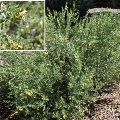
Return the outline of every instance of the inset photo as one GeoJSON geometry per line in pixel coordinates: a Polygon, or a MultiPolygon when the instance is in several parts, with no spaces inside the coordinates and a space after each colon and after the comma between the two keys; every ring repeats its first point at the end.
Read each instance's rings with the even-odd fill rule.
{"type": "Polygon", "coordinates": [[[45,43],[44,34],[44,18],[45,12],[44,8],[45,6],[45,2],[43,1],[0,1],[0,50],[44,50],[45,43]]]}

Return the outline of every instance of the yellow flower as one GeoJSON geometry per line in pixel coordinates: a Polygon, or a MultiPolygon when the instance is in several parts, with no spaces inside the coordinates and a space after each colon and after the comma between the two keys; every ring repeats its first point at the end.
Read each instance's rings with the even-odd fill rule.
{"type": "Polygon", "coordinates": [[[14,46],[14,49],[18,49],[18,45],[16,44],[12,45],[14,46]]]}
{"type": "Polygon", "coordinates": [[[15,17],[18,18],[19,18],[23,16],[27,11],[25,10],[21,12],[19,12],[19,14],[15,17]]]}
{"type": "Polygon", "coordinates": [[[3,48],[1,49],[3,49],[7,48],[6,47],[5,43],[4,45],[3,43],[1,47],[3,48]]]}
{"type": "Polygon", "coordinates": [[[11,39],[9,42],[10,45],[13,45],[13,41],[11,39]]]}
{"type": "Polygon", "coordinates": [[[120,34],[116,34],[116,37],[120,37],[120,34]]]}
{"type": "Polygon", "coordinates": [[[18,49],[22,49],[24,48],[20,45],[18,45],[18,49]]]}
{"type": "Polygon", "coordinates": [[[117,33],[115,33],[115,36],[119,38],[120,36],[120,31],[117,31],[117,33]]]}
{"type": "Polygon", "coordinates": [[[28,96],[32,96],[33,92],[32,90],[28,90],[30,91],[26,91],[26,93],[28,96]]]}
{"type": "Polygon", "coordinates": [[[48,56],[48,52],[44,52],[46,56],[47,54],[48,56]]]}

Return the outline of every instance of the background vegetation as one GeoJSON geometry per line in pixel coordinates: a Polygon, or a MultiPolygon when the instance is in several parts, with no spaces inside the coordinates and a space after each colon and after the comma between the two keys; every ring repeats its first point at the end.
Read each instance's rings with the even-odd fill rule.
{"type": "Polygon", "coordinates": [[[60,12],[54,12],[54,17],[50,12],[46,18],[46,34],[47,52],[36,52],[30,55],[19,52],[4,52],[0,54],[2,59],[5,61],[5,66],[1,66],[0,77],[0,85],[4,85],[0,88],[1,92],[4,89],[8,90],[8,98],[10,98],[9,103],[14,109],[13,110],[14,113],[20,115],[20,120],[24,119],[27,120],[71,120],[75,117],[81,119],[84,114],[89,111],[88,108],[89,104],[97,100],[97,96],[101,88],[106,85],[106,84],[115,80],[119,82],[120,76],[120,14],[116,15],[111,13],[106,13],[94,14],[89,20],[86,14],[85,19],[81,20],[78,23],[76,10],[68,10],[67,6],[60,12]],[[71,20],[77,23],[71,27],[71,20]]]}
{"type": "Polygon", "coordinates": [[[0,2],[0,40],[0,49],[3,50],[39,50],[43,50],[44,48],[44,2],[34,2],[26,1],[28,2],[16,1],[9,1],[7,2],[3,1],[5,2],[0,2]],[[27,11],[24,15],[20,16],[19,17],[19,12],[22,12],[26,10],[27,11]]]}
{"type": "Polygon", "coordinates": [[[106,7],[111,8],[116,8],[116,9],[120,8],[120,1],[118,0],[60,0],[62,1],[58,0],[48,0],[44,1],[46,2],[46,12],[48,8],[49,8],[51,12],[56,11],[57,11],[57,12],[62,10],[62,6],[64,8],[67,2],[69,8],[72,8],[73,7],[73,3],[74,3],[77,10],[78,11],[79,11],[80,18],[81,17],[85,16],[87,10],[91,8],[99,8],[101,7],[108,8],[106,7]]]}

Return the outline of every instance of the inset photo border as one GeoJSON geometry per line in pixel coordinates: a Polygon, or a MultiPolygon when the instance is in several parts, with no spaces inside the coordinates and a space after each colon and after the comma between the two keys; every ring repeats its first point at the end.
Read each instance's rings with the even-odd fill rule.
{"type": "Polygon", "coordinates": [[[31,1],[0,1],[0,51],[40,51],[45,51],[45,2],[44,0],[38,1],[33,0],[31,1]]]}

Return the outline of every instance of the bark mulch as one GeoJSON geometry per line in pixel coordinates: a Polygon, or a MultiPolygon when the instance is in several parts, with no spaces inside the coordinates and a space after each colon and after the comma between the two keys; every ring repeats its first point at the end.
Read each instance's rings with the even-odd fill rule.
{"type": "Polygon", "coordinates": [[[120,120],[120,84],[119,84],[115,82],[116,83],[111,83],[107,86],[101,90],[100,95],[99,94],[98,99],[95,104],[94,103],[90,109],[90,110],[89,114],[83,117],[83,120],[120,120]]]}

